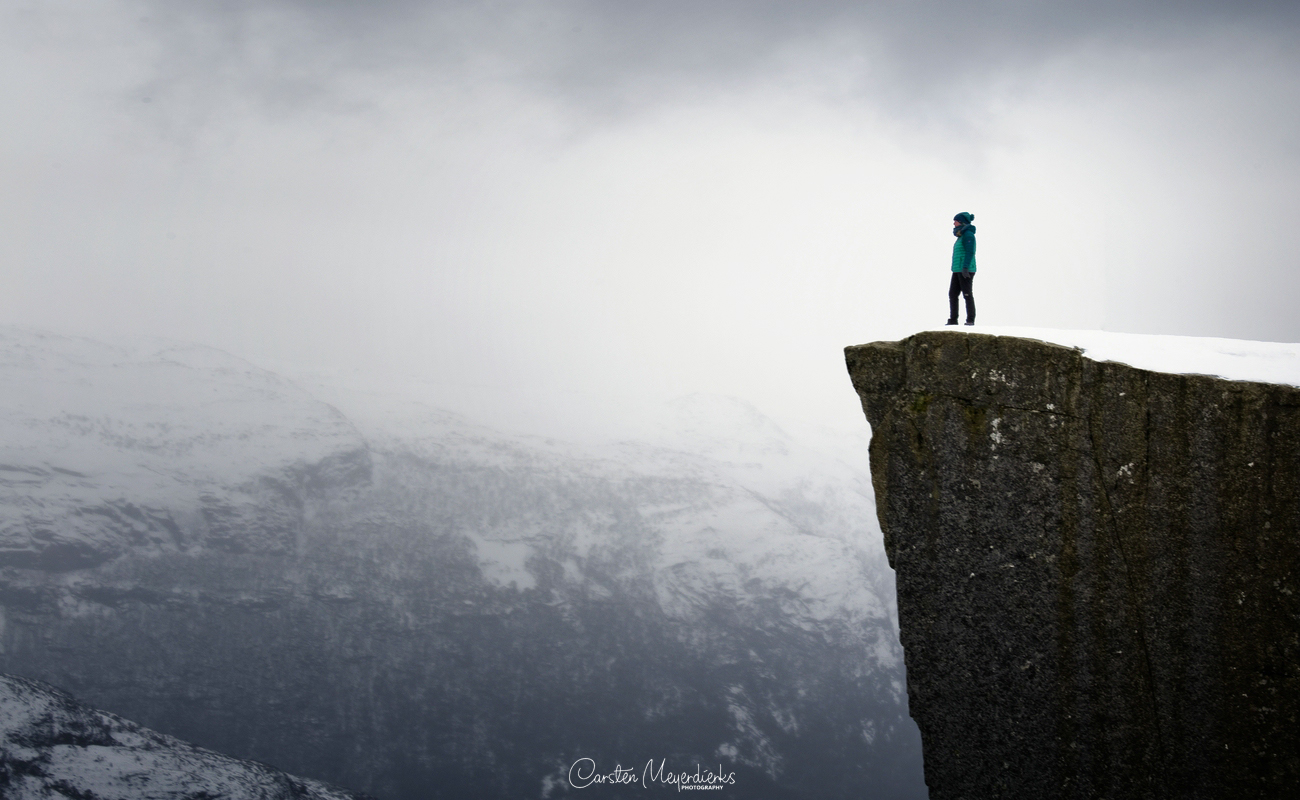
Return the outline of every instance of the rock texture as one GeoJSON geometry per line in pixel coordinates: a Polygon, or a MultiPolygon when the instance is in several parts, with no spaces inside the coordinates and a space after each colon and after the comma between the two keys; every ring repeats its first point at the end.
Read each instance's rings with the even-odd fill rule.
{"type": "Polygon", "coordinates": [[[289,775],[266,765],[232,758],[161,734],[104,711],[90,708],[51,686],[15,676],[0,674],[0,796],[10,800],[208,800],[219,798],[246,800],[365,800],[362,796],[320,782],[289,775]]]}
{"type": "Polygon", "coordinates": [[[871,469],[887,553],[895,570],[911,712],[922,732],[926,779],[933,798],[1220,798],[1291,797],[1300,783],[1300,399],[1299,388],[1163,373],[1089,360],[1076,350],[1031,340],[946,331],[846,348],[848,370],[872,428],[871,469]]]}

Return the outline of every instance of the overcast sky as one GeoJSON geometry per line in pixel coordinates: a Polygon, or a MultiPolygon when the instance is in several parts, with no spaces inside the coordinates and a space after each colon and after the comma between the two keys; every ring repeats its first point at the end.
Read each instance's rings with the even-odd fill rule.
{"type": "Polygon", "coordinates": [[[1300,176],[1300,3],[1090,3],[598,2],[443,2],[334,0],[34,2],[0,0],[0,215],[0,322],[102,336],[149,334],[212,344],[260,363],[422,378],[434,400],[516,423],[628,419],[644,404],[699,390],[739,396],[782,420],[853,421],[857,408],[841,361],[843,345],[905,335],[946,319],[952,214],[973,211],[979,232],[979,322],[1300,341],[1294,213],[1300,176]]]}

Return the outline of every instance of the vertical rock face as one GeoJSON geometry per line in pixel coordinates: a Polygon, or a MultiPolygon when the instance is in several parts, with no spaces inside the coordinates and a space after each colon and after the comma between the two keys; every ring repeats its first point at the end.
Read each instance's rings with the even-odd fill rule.
{"type": "Polygon", "coordinates": [[[1027,339],[935,332],[845,349],[849,372],[873,431],[871,461],[879,517],[896,579],[911,712],[922,732],[926,778],[933,798],[1054,797],[1161,798],[1287,797],[1300,783],[1300,471],[1300,389],[1156,372],[1086,359],[1080,351],[1027,339]]]}

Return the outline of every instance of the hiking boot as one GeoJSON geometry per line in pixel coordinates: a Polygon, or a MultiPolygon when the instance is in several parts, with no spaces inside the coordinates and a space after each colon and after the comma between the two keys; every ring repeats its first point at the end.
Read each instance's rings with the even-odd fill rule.
{"type": "Polygon", "coordinates": [[[944,324],[949,325],[956,325],[958,324],[958,320],[954,319],[950,319],[944,324]]]}

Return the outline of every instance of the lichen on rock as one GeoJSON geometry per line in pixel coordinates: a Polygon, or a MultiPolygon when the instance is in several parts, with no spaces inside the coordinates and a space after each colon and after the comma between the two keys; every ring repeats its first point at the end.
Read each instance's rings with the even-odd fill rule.
{"type": "Polygon", "coordinates": [[[933,798],[1051,797],[1106,798],[1281,797],[1300,783],[1300,603],[1296,598],[1300,545],[1300,388],[1151,371],[1087,358],[1079,350],[1023,338],[929,331],[904,340],[846,347],[847,367],[872,429],[872,476],[887,553],[895,570],[911,712],[922,732],[927,782],[933,798]]]}

